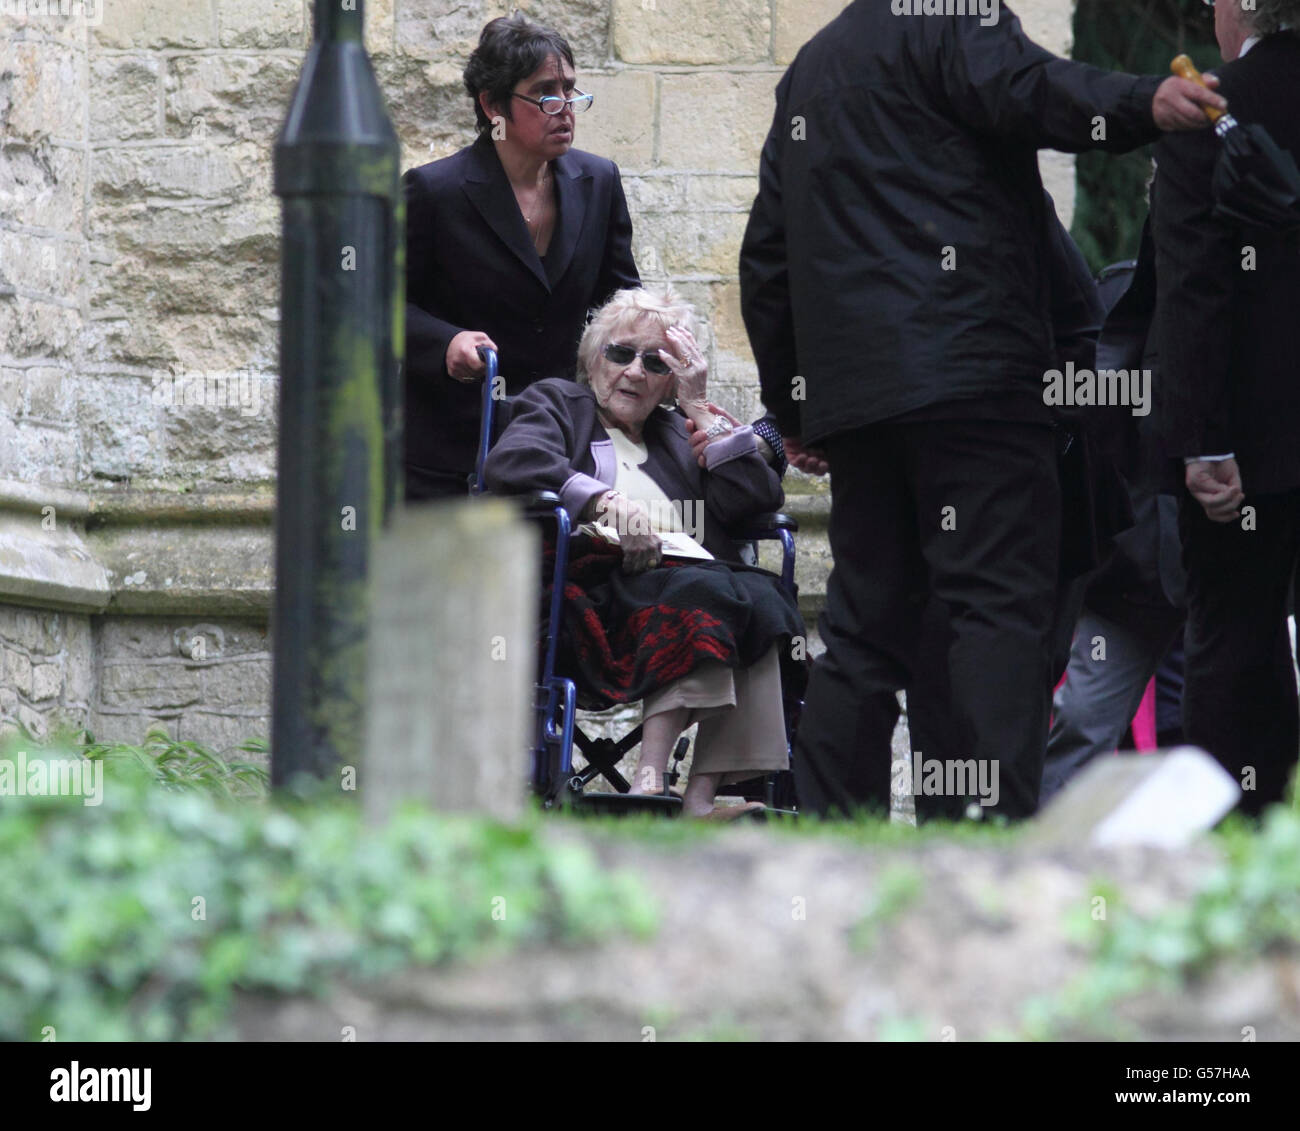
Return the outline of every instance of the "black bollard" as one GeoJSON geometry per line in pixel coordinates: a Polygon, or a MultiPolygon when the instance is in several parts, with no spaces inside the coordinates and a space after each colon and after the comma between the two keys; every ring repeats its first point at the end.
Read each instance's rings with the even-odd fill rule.
{"type": "Polygon", "coordinates": [[[314,37],[274,153],[275,193],[282,198],[281,382],[276,523],[276,587],[272,625],[273,661],[272,784],[283,788],[302,775],[325,780],[361,760],[365,729],[367,582],[373,540],[397,498],[401,437],[398,353],[403,334],[402,201],[399,185],[400,148],[363,43],[363,0],[315,0],[314,37]]]}

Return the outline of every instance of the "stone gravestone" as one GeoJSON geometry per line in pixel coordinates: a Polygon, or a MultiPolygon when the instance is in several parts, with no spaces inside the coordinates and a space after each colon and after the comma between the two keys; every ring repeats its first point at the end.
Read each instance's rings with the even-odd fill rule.
{"type": "Polygon", "coordinates": [[[398,508],[390,529],[382,534],[373,556],[368,691],[368,742],[357,782],[368,818],[382,821],[402,800],[417,799],[443,810],[474,812],[509,821],[520,815],[527,787],[539,600],[539,534],[505,501],[487,499],[398,508]]]}
{"type": "Polygon", "coordinates": [[[1148,845],[1165,848],[1182,848],[1219,821],[1236,803],[1242,792],[1235,781],[1210,754],[1196,747],[1186,746],[1145,755],[1130,754],[1093,759],[1040,813],[1025,841],[1037,847],[1148,845]]]}

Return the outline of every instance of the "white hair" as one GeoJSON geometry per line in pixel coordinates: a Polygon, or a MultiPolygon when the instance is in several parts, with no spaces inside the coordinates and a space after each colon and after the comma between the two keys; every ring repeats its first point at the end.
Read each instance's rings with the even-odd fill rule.
{"type": "Polygon", "coordinates": [[[1300,0],[1255,0],[1254,10],[1242,8],[1242,14],[1247,25],[1254,33],[1262,36],[1271,34],[1280,30],[1287,24],[1293,32],[1300,32],[1300,0]]]}
{"type": "Polygon", "coordinates": [[[605,347],[623,332],[644,321],[650,321],[663,330],[678,325],[694,335],[698,326],[694,306],[668,289],[656,292],[641,288],[617,291],[605,305],[594,312],[585,328],[578,348],[576,378],[580,384],[589,384],[591,371],[605,347]]]}

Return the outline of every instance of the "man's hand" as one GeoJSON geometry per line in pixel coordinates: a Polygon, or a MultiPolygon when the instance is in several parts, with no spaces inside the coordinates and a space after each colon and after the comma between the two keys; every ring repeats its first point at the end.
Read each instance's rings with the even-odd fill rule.
{"type": "Polygon", "coordinates": [[[1213,88],[1219,85],[1216,76],[1208,74],[1203,76],[1206,87],[1190,80],[1172,76],[1164,80],[1158,88],[1153,100],[1152,111],[1156,126],[1163,131],[1193,130],[1207,127],[1210,123],[1205,114],[1206,107],[1222,110],[1227,108],[1227,101],[1207,87],[1213,88]]]}
{"type": "Polygon", "coordinates": [[[477,331],[462,331],[453,337],[447,348],[445,362],[448,373],[454,380],[470,383],[482,375],[487,367],[477,351],[480,346],[496,350],[497,346],[486,333],[477,331]]]}
{"type": "Polygon", "coordinates": [[[1244,499],[1239,467],[1235,459],[1217,461],[1197,461],[1187,464],[1185,470],[1185,483],[1189,491],[1202,506],[1207,516],[1213,521],[1220,523],[1228,523],[1239,517],[1241,505],[1244,499]]]}
{"type": "Polygon", "coordinates": [[[819,476],[826,475],[830,470],[824,450],[815,447],[804,449],[800,437],[783,436],[783,442],[788,462],[793,467],[808,474],[819,476]]]}

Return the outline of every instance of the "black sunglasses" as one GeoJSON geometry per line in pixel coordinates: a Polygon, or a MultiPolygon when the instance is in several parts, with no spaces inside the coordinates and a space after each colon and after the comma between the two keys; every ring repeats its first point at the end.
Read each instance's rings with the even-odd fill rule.
{"type": "MultiPolygon", "coordinates": [[[[604,357],[616,365],[625,366],[630,364],[637,356],[636,350],[629,346],[618,344],[608,344],[603,351],[604,357]]],[[[646,371],[659,376],[669,375],[671,371],[670,367],[656,351],[648,351],[640,355],[646,371]]]]}

